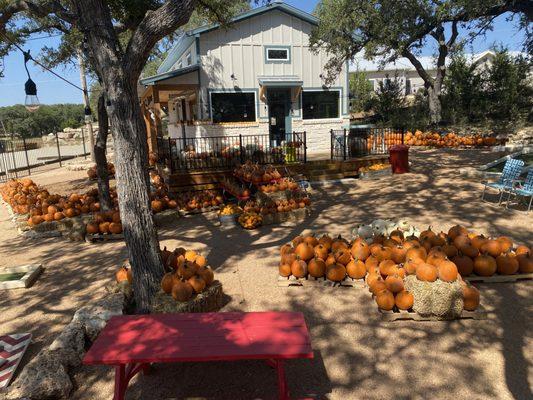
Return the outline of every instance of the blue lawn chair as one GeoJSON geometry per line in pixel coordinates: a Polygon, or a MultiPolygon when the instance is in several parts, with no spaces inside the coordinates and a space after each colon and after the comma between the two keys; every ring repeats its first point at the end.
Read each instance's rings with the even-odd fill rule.
{"type": "Polygon", "coordinates": [[[518,184],[514,185],[512,189],[509,191],[509,195],[507,200],[506,207],[507,209],[512,193],[516,196],[521,196],[527,199],[528,197],[530,198],[527,211],[529,212],[531,208],[533,201],[533,168],[530,168],[525,180],[522,184],[518,181],[514,181],[518,184]]]}
{"type": "Polygon", "coordinates": [[[484,200],[484,197],[487,186],[488,187],[498,190],[500,194],[500,196],[498,204],[501,204],[504,192],[512,189],[514,183],[519,177],[521,173],[522,169],[524,165],[524,161],[516,159],[508,159],[505,164],[501,176],[497,182],[485,182],[483,191],[481,199],[484,200]]]}

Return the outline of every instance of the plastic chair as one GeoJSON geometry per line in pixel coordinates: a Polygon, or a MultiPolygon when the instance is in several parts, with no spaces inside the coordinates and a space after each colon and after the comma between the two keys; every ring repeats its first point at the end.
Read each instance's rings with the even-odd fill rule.
{"type": "Polygon", "coordinates": [[[500,194],[500,196],[498,204],[501,204],[504,192],[512,190],[513,186],[515,182],[519,177],[522,171],[522,167],[524,166],[524,161],[516,159],[509,159],[505,164],[501,175],[498,181],[494,182],[485,182],[483,191],[481,199],[484,200],[485,190],[489,187],[498,190],[500,194]]]}
{"type": "Polygon", "coordinates": [[[526,198],[530,198],[527,211],[528,212],[530,211],[533,201],[533,168],[530,168],[524,182],[522,183],[518,180],[515,181],[515,185],[513,187],[509,192],[508,199],[507,198],[506,208],[508,207],[511,196],[513,194],[516,196],[521,196],[526,198]]]}

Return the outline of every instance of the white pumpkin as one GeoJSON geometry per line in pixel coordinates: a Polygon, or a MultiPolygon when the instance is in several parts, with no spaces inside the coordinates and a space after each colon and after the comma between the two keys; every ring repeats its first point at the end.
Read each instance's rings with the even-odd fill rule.
{"type": "Polygon", "coordinates": [[[371,226],[362,224],[357,226],[353,229],[352,234],[354,238],[359,237],[360,237],[366,240],[372,238],[374,234],[374,232],[371,226]]]}

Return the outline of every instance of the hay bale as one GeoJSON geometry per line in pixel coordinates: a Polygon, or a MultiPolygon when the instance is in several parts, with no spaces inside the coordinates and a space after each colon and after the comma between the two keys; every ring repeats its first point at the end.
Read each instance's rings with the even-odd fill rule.
{"type": "Polygon", "coordinates": [[[418,280],[413,274],[405,278],[405,288],[414,295],[414,299],[413,310],[418,313],[425,316],[435,316],[445,319],[452,319],[457,318],[461,315],[463,308],[462,288],[461,283],[457,281],[450,283],[442,281],[438,279],[434,282],[427,282],[418,280]]]}

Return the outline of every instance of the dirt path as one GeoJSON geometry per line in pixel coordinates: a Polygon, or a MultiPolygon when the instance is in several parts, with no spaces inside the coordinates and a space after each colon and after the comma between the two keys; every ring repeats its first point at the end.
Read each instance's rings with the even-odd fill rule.
{"type": "MultiPolygon", "coordinates": [[[[202,251],[208,257],[231,300],[224,310],[295,310],[304,312],[311,332],[315,360],[290,362],[287,371],[292,396],[298,397],[313,394],[319,398],[338,399],[463,399],[532,399],[533,373],[532,297],[533,281],[516,284],[481,285],[482,303],[490,313],[486,321],[420,322],[383,323],[379,320],[375,306],[366,290],[321,288],[276,287],[278,247],[303,231],[348,235],[354,225],[369,222],[376,218],[404,218],[421,227],[432,225],[435,230],[446,230],[457,222],[486,235],[508,235],[523,243],[533,243],[533,214],[479,202],[482,185],[457,176],[458,166],[475,166],[498,157],[485,151],[460,151],[432,150],[413,152],[413,173],[372,181],[349,180],[315,187],[313,215],[301,225],[267,226],[255,231],[219,231],[213,214],[184,218],[177,225],[159,230],[162,244],[171,247],[180,245],[202,251]]],[[[127,255],[122,243],[90,245],[50,239],[39,243],[20,240],[13,232],[4,209],[0,207],[0,266],[39,261],[46,265],[46,271],[32,289],[11,291],[0,298],[1,333],[31,331],[35,338],[29,352],[32,357],[43,345],[47,345],[80,305],[101,294],[117,266],[127,255]]],[[[128,399],[171,399],[194,398],[229,399],[273,398],[275,394],[275,374],[259,361],[233,363],[197,363],[155,366],[153,375],[137,377],[129,384],[128,399]]],[[[76,399],[107,399],[112,397],[113,375],[110,368],[83,368],[76,372],[76,399]]],[[[54,180],[51,176],[36,177],[37,182],[68,189],[56,173],[54,180]]]]}

